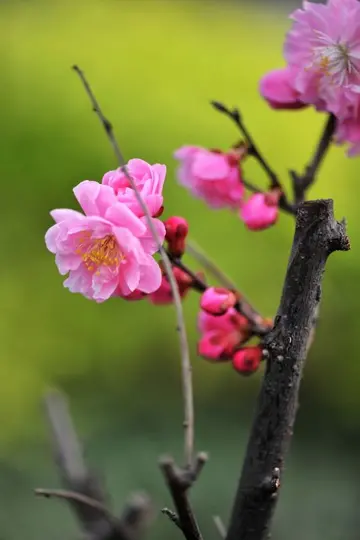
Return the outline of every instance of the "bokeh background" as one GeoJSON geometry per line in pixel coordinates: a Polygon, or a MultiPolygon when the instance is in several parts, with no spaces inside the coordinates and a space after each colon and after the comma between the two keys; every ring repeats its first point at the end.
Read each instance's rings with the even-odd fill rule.
{"type": "MultiPolygon", "coordinates": [[[[294,226],[292,219],[284,215],[277,226],[263,233],[248,233],[234,213],[210,211],[201,201],[194,200],[176,182],[173,150],[185,143],[226,148],[239,138],[234,126],[209,107],[210,98],[239,106],[256,139],[286,183],[288,167],[301,169],[312,152],[325,119],[312,111],[282,113],[270,110],[258,94],[258,80],[266,70],[282,65],[282,41],[288,25],[287,13],[297,2],[243,2],[195,0],[1,0],[0,5],[0,172],[1,183],[0,380],[0,537],[6,540],[72,539],[79,532],[67,507],[58,501],[36,500],[31,490],[36,486],[59,487],[41,404],[44,391],[50,387],[61,388],[69,395],[76,421],[85,442],[90,462],[103,473],[115,507],[119,509],[129,491],[144,489],[152,495],[156,508],[171,504],[157,465],[158,455],[170,451],[180,459],[182,450],[180,367],[173,308],[113,300],[99,306],[65,290],[52,258],[44,247],[44,233],[51,224],[49,209],[76,206],[71,188],[83,179],[100,180],[104,172],[115,167],[113,154],[71,65],[77,63],[84,69],[115,128],[125,155],[167,164],[166,215],[183,214],[191,223],[191,235],[232,277],[265,316],[273,316],[277,308],[294,226]]],[[[316,341],[307,364],[296,431],[277,514],[274,537],[278,539],[358,539],[360,484],[360,433],[359,294],[360,290],[359,159],[347,159],[344,148],[332,148],[310,196],[334,197],[337,217],[347,216],[353,251],[331,257],[325,277],[321,316],[316,341]]],[[[226,523],[239,472],[262,372],[249,379],[238,377],[228,365],[213,366],[196,357],[196,319],[198,300],[195,294],[184,302],[193,358],[196,405],[196,447],[210,452],[211,459],[192,495],[206,539],[218,537],[211,516],[219,513],[226,523]]],[[[179,534],[160,514],[149,536],[158,540],[179,534]]],[[[247,177],[265,186],[263,172],[250,160],[246,165],[247,177]]]]}

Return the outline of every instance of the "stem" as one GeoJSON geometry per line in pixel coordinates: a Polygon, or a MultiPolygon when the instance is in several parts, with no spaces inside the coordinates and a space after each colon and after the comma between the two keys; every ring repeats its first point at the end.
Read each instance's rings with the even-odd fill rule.
{"type": "MultiPolygon", "coordinates": [[[[230,110],[223,104],[213,100],[211,103],[215,109],[224,114],[234,122],[244,137],[248,146],[248,154],[253,156],[256,159],[263,169],[268,177],[270,182],[270,189],[279,188],[282,194],[279,203],[280,208],[286,212],[295,215],[296,213],[296,208],[288,200],[283,187],[278,176],[269,164],[259,149],[243,121],[240,112],[237,108],[230,110]]],[[[253,186],[252,186],[252,191],[257,189],[253,186]]]]}
{"type": "MultiPolygon", "coordinates": [[[[269,326],[263,323],[263,318],[244,297],[241,293],[234,289],[239,294],[240,298],[235,306],[234,306],[237,311],[246,317],[249,321],[252,327],[252,331],[254,335],[263,336],[269,333],[269,326]]],[[[173,265],[179,268],[190,276],[193,280],[192,288],[200,293],[205,292],[208,287],[206,283],[183,263],[181,259],[172,257],[170,253],[167,253],[173,265]]]]}
{"type": "Polygon", "coordinates": [[[177,319],[177,328],[179,333],[182,375],[182,384],[184,408],[184,419],[183,423],[184,431],[184,456],[186,465],[191,467],[193,460],[194,434],[194,411],[191,362],[181,299],[177,283],[173,273],[171,263],[162,245],[147,206],[140,193],[126,166],[123,156],[116,138],[114,134],[112,125],[104,115],[96,98],[83,72],[78,66],[74,65],[73,68],[80,78],[91,102],[93,109],[102,124],[113,149],[120,168],[124,173],[129,181],[131,186],[134,191],[136,198],[146,217],[150,231],[157,244],[159,252],[163,262],[173,296],[177,319]]]}
{"type": "Polygon", "coordinates": [[[326,122],[323,132],[310,163],[306,167],[303,175],[299,175],[294,171],[289,171],[293,181],[295,200],[296,205],[304,201],[306,192],[314,182],[319,168],[327,152],[332,141],[333,136],[336,129],[336,119],[334,115],[330,114],[326,122]]]}
{"type": "Polygon", "coordinates": [[[237,290],[237,286],[218,266],[197,244],[193,241],[188,240],[186,244],[186,251],[200,263],[206,271],[207,271],[223,286],[231,290],[237,290]]]}
{"type": "Polygon", "coordinates": [[[320,288],[327,258],[333,251],[350,249],[344,223],[336,222],[333,216],[333,202],[329,200],[318,200],[301,204],[298,211],[295,234],[280,304],[273,329],[264,340],[264,355],[267,359],[267,366],[258,401],[250,437],[234,504],[226,540],[266,540],[268,536],[281,482],[285,459],[290,445],[298,404],[299,389],[308,348],[310,334],[320,299],[320,288]]]}

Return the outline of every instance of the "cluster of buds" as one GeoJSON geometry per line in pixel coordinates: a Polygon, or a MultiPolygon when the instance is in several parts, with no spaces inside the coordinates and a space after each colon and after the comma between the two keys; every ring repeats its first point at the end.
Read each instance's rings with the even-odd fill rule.
{"type": "Polygon", "coordinates": [[[245,346],[245,344],[253,335],[251,321],[239,312],[239,294],[225,288],[209,287],[202,295],[200,301],[200,312],[198,320],[198,326],[201,336],[198,345],[198,354],[211,362],[222,362],[231,361],[235,370],[244,375],[248,375],[255,372],[258,368],[262,359],[262,350],[260,345],[252,346],[245,346]]]}

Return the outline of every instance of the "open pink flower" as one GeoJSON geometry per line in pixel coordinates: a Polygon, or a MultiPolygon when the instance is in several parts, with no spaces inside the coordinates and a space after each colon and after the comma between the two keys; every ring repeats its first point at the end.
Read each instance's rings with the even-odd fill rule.
{"type": "Polygon", "coordinates": [[[360,101],[360,2],[356,0],[329,0],[325,5],[304,1],[302,9],[297,9],[291,16],[294,22],[285,40],[284,53],[288,65],[285,69],[273,71],[265,76],[260,83],[260,91],[274,108],[296,108],[303,104],[313,105],[319,110],[333,113],[340,121],[351,120],[359,113],[360,101]]]}
{"type": "Polygon", "coordinates": [[[234,308],[230,308],[224,315],[217,316],[211,315],[203,311],[200,312],[198,320],[198,327],[202,335],[198,343],[198,351],[199,355],[210,360],[216,361],[229,360],[238,346],[246,341],[249,337],[249,324],[248,320],[237,312],[234,308]]]}
{"type": "Polygon", "coordinates": [[[277,221],[279,213],[278,203],[280,194],[277,192],[271,192],[267,193],[256,193],[250,196],[248,200],[240,206],[240,217],[244,222],[247,228],[251,230],[263,230],[271,226],[277,221]]]}
{"type": "MultiPolygon", "coordinates": [[[[83,181],[73,191],[85,214],[70,209],[60,209],[50,212],[56,224],[48,230],[45,237],[47,248],[56,255],[56,263],[61,274],[70,274],[63,284],[72,292],[77,292],[98,302],[103,302],[113,295],[128,296],[136,290],[146,293],[150,293],[158,289],[161,283],[161,269],[152,256],[158,249],[147,226],[145,218],[139,218],[124,204],[118,201],[112,188],[92,181],[83,181]]],[[[163,243],[166,228],[155,218],[153,222],[163,243]]]]}
{"type": "Polygon", "coordinates": [[[238,154],[235,150],[227,154],[219,151],[213,151],[194,146],[184,146],[175,152],[174,157],[181,162],[178,171],[178,178],[180,183],[191,191],[193,195],[204,200],[211,207],[216,209],[226,207],[233,208],[237,207],[244,194],[244,187],[241,180],[239,165],[239,161],[243,154],[243,150],[239,150],[238,154]]]}
{"type": "MultiPolygon", "coordinates": [[[[158,164],[151,165],[140,159],[131,159],[127,165],[128,172],[135,184],[148,207],[150,214],[154,217],[161,215],[163,204],[163,197],[162,193],[166,174],[166,166],[158,164]]],[[[136,198],[135,194],[125,173],[119,167],[118,169],[107,172],[102,179],[102,183],[113,188],[119,201],[124,203],[139,217],[144,216],[144,213],[136,198]]]]}

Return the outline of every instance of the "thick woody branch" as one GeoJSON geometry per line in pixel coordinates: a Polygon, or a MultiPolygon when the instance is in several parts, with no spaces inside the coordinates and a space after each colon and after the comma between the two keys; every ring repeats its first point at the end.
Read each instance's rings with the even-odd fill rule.
{"type": "Polygon", "coordinates": [[[51,431],[54,455],[61,477],[65,489],[47,489],[39,488],[35,490],[35,494],[40,496],[63,499],[68,503],[75,514],[86,536],[94,540],[138,540],[147,526],[152,515],[152,509],[149,499],[143,494],[134,495],[127,503],[120,518],[115,517],[109,508],[105,494],[96,476],[88,470],[83,455],[83,451],[72,421],[65,396],[58,392],[49,392],[45,399],[45,407],[51,431]]]}
{"type": "Polygon", "coordinates": [[[346,235],[345,224],[335,221],[333,214],[333,202],[329,200],[318,200],[304,203],[299,206],[294,239],[281,299],[273,330],[264,339],[264,354],[267,359],[267,366],[255,413],[253,424],[235,500],[227,536],[227,540],[264,540],[268,538],[273,514],[277,500],[285,461],[292,435],[298,404],[299,389],[312,328],[320,299],[321,282],[327,259],[332,252],[338,250],[345,251],[350,249],[349,241],[346,235]]]}

